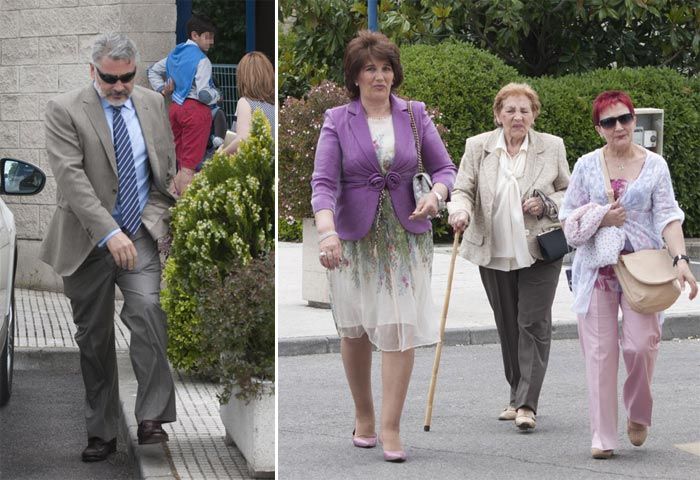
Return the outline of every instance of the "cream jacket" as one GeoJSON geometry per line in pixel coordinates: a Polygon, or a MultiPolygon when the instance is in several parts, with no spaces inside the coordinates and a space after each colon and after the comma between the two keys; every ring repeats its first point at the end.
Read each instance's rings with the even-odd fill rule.
{"type": "MultiPolygon", "coordinates": [[[[463,156],[448,207],[449,214],[462,210],[468,212],[470,220],[462,241],[460,251],[461,256],[475,264],[483,266],[489,264],[491,257],[492,213],[498,175],[499,157],[496,147],[501,129],[497,129],[467,139],[463,156]]],[[[568,185],[570,175],[563,140],[555,136],[530,130],[528,134],[529,147],[527,153],[525,171],[521,189],[522,201],[532,196],[535,188],[545,194],[558,208],[568,185]]],[[[543,259],[536,239],[537,235],[560,225],[557,219],[557,212],[548,212],[552,215],[545,215],[539,219],[529,214],[524,215],[527,240],[530,253],[536,259],[543,259]]]]}

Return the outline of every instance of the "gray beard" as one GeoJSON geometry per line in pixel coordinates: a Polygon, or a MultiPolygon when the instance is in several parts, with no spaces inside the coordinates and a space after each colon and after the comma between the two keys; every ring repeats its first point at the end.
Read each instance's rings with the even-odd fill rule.
{"type": "Polygon", "coordinates": [[[100,97],[104,99],[111,105],[116,107],[120,107],[125,104],[129,97],[128,94],[125,99],[121,100],[115,100],[107,96],[102,90],[96,79],[93,82],[94,87],[100,97]]]}

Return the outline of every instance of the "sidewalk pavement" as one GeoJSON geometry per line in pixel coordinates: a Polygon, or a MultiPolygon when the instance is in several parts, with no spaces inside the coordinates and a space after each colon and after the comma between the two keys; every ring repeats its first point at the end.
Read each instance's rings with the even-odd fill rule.
{"type": "MultiPolygon", "coordinates": [[[[277,324],[278,352],[279,356],[305,355],[338,352],[340,343],[335,328],[330,309],[309,307],[302,297],[302,244],[278,242],[276,254],[278,265],[277,299],[278,307],[277,324]]],[[[464,345],[498,343],[498,338],[492,313],[481,282],[477,266],[458,256],[456,262],[444,340],[444,345],[464,345]]],[[[692,302],[688,300],[688,287],[678,300],[666,313],[663,330],[663,339],[700,337],[700,299],[692,302]]],[[[576,315],[571,310],[573,296],[569,290],[563,267],[552,310],[553,339],[577,339],[576,315]]],[[[439,318],[445,296],[452,245],[436,245],[433,264],[432,289],[436,311],[439,318]]],[[[694,268],[696,277],[700,273],[694,268]]]]}
{"type": "MultiPolygon", "coordinates": [[[[136,434],[137,427],[134,411],[137,383],[128,356],[129,337],[128,331],[118,317],[122,302],[117,302],[115,313],[115,330],[123,424],[128,433],[129,446],[139,470],[140,479],[185,479],[199,480],[222,479],[249,479],[246,461],[236,448],[225,443],[225,432],[220,420],[216,385],[190,378],[173,370],[177,402],[177,421],[163,425],[171,440],[167,444],[146,445],[138,446],[136,434]]],[[[78,349],[74,339],[75,330],[69,302],[64,295],[53,292],[16,289],[17,330],[16,349],[36,355],[52,355],[77,354],[78,349]]]]}

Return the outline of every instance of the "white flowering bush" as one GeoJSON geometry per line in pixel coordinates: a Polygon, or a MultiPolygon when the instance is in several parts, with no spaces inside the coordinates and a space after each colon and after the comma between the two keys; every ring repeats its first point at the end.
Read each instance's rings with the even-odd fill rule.
{"type": "Polygon", "coordinates": [[[222,297],[221,290],[212,286],[225,285],[235,289],[235,282],[226,282],[230,273],[244,268],[254,259],[264,258],[274,247],[274,147],[269,124],[262,112],[256,111],[253,116],[251,136],[242,142],[236,155],[217,154],[207,162],[172,210],[170,255],[165,265],[165,287],[161,293],[162,304],[169,320],[169,341],[168,352],[173,366],[186,372],[215,378],[221,353],[206,340],[208,320],[221,325],[221,319],[206,318],[201,315],[203,303],[211,306],[211,295],[222,297]]]}

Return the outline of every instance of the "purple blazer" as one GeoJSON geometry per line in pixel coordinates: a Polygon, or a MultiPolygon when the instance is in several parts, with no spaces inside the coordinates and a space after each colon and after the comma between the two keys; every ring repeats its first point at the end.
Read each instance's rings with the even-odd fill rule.
{"type": "MultiPolygon", "coordinates": [[[[381,191],[386,188],[389,192],[394,210],[401,224],[407,231],[417,234],[430,230],[431,222],[427,219],[412,221],[407,218],[416,207],[412,187],[412,178],[417,171],[417,154],[406,101],[391,95],[391,105],[395,138],[395,154],[394,161],[389,171],[383,176],[372,142],[366,115],[358,99],[346,105],[327,110],[317,146],[313,173],[311,182],[312,194],[311,202],[314,213],[325,208],[334,211],[335,229],[342,240],[358,240],[367,235],[373,223],[381,191]]],[[[456,174],[456,169],[432,121],[427,114],[423,102],[412,101],[412,107],[422,145],[422,157],[425,170],[431,174],[433,182],[443,183],[451,192],[456,174]]]]}

